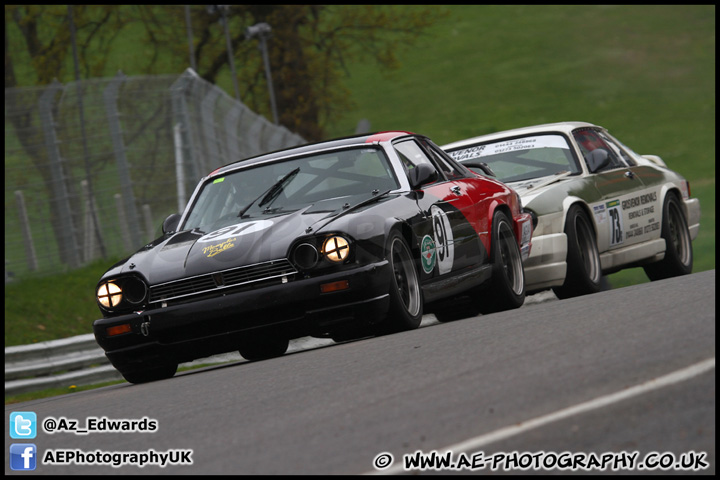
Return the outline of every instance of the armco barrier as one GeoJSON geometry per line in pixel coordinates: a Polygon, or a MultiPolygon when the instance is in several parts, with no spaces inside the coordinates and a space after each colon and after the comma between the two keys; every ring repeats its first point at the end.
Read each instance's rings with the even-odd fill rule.
{"type": "MultiPolygon", "coordinates": [[[[97,344],[92,333],[65,339],[42,342],[30,345],[5,347],[5,395],[13,395],[52,388],[66,388],[72,386],[89,385],[124,379],[119,372],[110,364],[101,348],[97,344]]],[[[182,364],[182,366],[219,363],[242,360],[239,353],[216,356],[182,364]]],[[[291,343],[290,351],[302,348],[300,345],[291,343]]]]}
{"type": "Polygon", "coordinates": [[[36,343],[28,345],[5,347],[5,395],[12,395],[51,388],[66,387],[73,385],[86,385],[121,379],[121,375],[113,368],[96,342],[93,333],[70,338],[36,343]]]}
{"type": "MultiPolygon", "coordinates": [[[[97,344],[92,333],[75,337],[21,346],[5,347],[5,395],[13,395],[52,388],[66,388],[72,386],[88,385],[124,379],[108,361],[103,351],[97,344]]],[[[183,367],[188,366],[243,361],[239,353],[228,353],[181,364],[183,367]]],[[[288,350],[290,352],[312,348],[334,343],[330,340],[322,339],[314,339],[309,337],[291,341],[288,350]]]]}

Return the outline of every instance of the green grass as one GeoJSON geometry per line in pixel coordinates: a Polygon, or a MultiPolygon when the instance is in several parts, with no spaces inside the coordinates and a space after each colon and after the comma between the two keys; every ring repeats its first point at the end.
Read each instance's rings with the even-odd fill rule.
{"type": "Polygon", "coordinates": [[[87,266],[69,273],[50,275],[37,278],[32,277],[22,278],[5,285],[5,346],[28,344],[92,333],[92,322],[101,316],[95,300],[94,289],[100,277],[114,262],[113,260],[98,260],[87,266]]]}
{"type": "MultiPolygon", "coordinates": [[[[603,125],[640,154],[659,154],[668,165],[690,179],[692,194],[700,199],[702,212],[700,235],[694,243],[695,272],[715,268],[715,11],[714,5],[686,6],[595,6],[438,6],[449,13],[418,42],[399,53],[401,69],[382,73],[375,64],[358,62],[349,66],[348,85],[357,107],[329,129],[327,137],[351,135],[360,119],[369,119],[373,130],[403,129],[425,134],[440,144],[493,131],[546,122],[581,120],[603,125]]],[[[109,259],[64,275],[21,279],[5,287],[5,346],[16,345],[91,333],[92,321],[100,316],[92,293],[99,276],[113,261],[109,259]]],[[[617,287],[648,281],[640,268],[611,275],[611,283],[617,287]]],[[[132,64],[121,69],[133,73],[132,64]]]]}
{"type": "Polygon", "coordinates": [[[38,399],[70,394],[116,384],[123,383],[125,380],[116,380],[118,381],[106,382],[93,385],[80,386],[70,385],[66,387],[53,388],[35,392],[30,392],[14,395],[5,395],[5,405],[29,401],[38,399]]]}
{"type": "MultiPolygon", "coordinates": [[[[115,380],[113,381],[103,382],[91,385],[69,385],[66,387],[59,387],[46,389],[37,391],[5,396],[5,405],[6,405],[44,398],[70,394],[118,384],[126,383],[126,380],[115,380]]],[[[178,369],[178,373],[181,372],[203,368],[218,365],[218,363],[204,363],[190,366],[182,366],[178,369]]]]}

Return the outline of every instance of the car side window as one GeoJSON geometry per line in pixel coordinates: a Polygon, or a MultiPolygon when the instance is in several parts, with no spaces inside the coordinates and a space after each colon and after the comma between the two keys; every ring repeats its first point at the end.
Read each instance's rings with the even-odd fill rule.
{"type": "MultiPolygon", "coordinates": [[[[394,144],[394,147],[404,167],[406,175],[420,164],[426,164],[430,165],[437,170],[437,168],[429,158],[423,149],[413,140],[407,140],[394,144]]],[[[442,175],[440,175],[440,179],[442,179],[442,175]]]]}
{"type": "Polygon", "coordinates": [[[621,143],[611,137],[604,132],[601,131],[597,134],[612,148],[613,148],[618,156],[625,165],[629,167],[637,165],[636,161],[626,152],[621,143]]]}
{"type": "Polygon", "coordinates": [[[421,143],[436,164],[448,179],[455,179],[467,176],[462,170],[462,169],[446,158],[445,154],[439,152],[437,147],[422,138],[421,143]]]}
{"type": "Polygon", "coordinates": [[[601,170],[607,170],[627,167],[635,164],[621,148],[607,136],[596,130],[590,129],[582,129],[572,132],[576,142],[580,148],[584,158],[590,168],[589,158],[592,152],[597,149],[604,149],[608,154],[610,160],[608,165],[601,170]]]}

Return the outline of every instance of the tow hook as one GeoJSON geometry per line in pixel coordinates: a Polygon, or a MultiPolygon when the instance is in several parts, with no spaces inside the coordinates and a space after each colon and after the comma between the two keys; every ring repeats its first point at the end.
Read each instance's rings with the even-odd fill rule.
{"type": "Polygon", "coordinates": [[[150,336],[149,335],[150,322],[143,322],[140,326],[140,330],[144,337],[150,336]]]}

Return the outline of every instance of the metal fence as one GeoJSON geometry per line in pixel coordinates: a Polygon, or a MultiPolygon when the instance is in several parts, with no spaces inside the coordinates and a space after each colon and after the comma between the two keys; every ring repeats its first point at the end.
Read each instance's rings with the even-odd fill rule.
{"type": "Polygon", "coordinates": [[[62,272],[79,267],[97,258],[119,257],[130,253],[159,235],[161,221],[168,215],[182,210],[199,179],[218,167],[239,159],[305,142],[301,137],[253,112],[216,86],[203,80],[190,68],[179,76],[149,76],[127,77],[120,72],[115,77],[62,84],[56,82],[46,87],[5,89],[5,282],[19,275],[62,272]]]}

